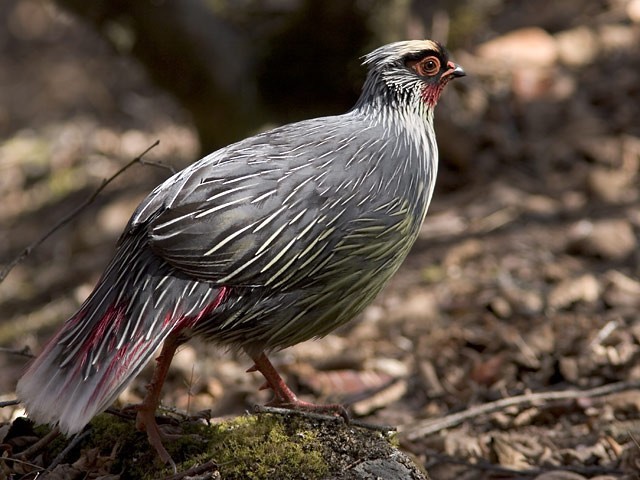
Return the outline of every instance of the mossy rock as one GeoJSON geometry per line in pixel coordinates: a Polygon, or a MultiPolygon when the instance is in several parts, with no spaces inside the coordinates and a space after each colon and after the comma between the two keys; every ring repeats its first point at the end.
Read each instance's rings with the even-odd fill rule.
{"type": "MultiPolygon", "coordinates": [[[[298,415],[265,414],[244,416],[218,423],[194,419],[162,418],[167,422],[160,427],[166,432],[176,433],[174,440],[165,440],[164,445],[176,463],[178,473],[206,464],[210,466],[211,477],[198,478],[248,479],[372,479],[376,478],[417,479],[427,478],[410,459],[393,445],[393,435],[370,429],[345,424],[341,419],[310,418],[298,415]]],[[[159,462],[157,455],[148,443],[144,433],[136,431],[133,421],[103,413],[91,422],[91,433],[71,451],[57,468],[71,468],[89,475],[106,475],[119,480],[153,480],[171,478],[173,471],[159,462]]],[[[53,458],[65,448],[57,441],[55,451],[47,452],[47,457],[53,458]]]]}

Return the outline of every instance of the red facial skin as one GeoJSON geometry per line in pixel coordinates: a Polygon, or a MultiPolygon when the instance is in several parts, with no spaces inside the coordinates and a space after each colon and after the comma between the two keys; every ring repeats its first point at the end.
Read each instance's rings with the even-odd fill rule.
{"type": "Polygon", "coordinates": [[[428,106],[432,108],[436,105],[445,86],[448,82],[457,76],[453,73],[459,71],[459,67],[450,60],[447,64],[447,70],[442,73],[438,82],[425,85],[422,94],[423,99],[428,106]]]}

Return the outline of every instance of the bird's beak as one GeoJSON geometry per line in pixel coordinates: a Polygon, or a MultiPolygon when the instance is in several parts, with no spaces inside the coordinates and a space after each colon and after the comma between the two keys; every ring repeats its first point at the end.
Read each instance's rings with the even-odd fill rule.
{"type": "Polygon", "coordinates": [[[450,61],[447,65],[448,69],[448,70],[442,75],[447,77],[454,78],[466,76],[466,72],[464,70],[461,66],[450,61]]]}

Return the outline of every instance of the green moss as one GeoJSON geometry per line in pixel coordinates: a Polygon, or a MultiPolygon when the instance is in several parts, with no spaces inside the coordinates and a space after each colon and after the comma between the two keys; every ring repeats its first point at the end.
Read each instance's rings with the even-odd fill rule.
{"type": "MultiPolygon", "coordinates": [[[[60,452],[62,452],[68,443],[68,439],[63,435],[58,435],[52,442],[47,445],[46,453],[48,457],[52,459],[56,457],[60,452]]],[[[33,427],[33,431],[37,437],[42,438],[50,433],[52,429],[50,426],[45,424],[46,425],[36,425],[33,427]]]]}
{"type": "MultiPolygon", "coordinates": [[[[208,462],[216,464],[222,479],[228,480],[241,479],[255,480],[276,478],[281,480],[300,479],[321,479],[342,472],[357,460],[388,458],[393,450],[391,443],[397,443],[396,437],[346,425],[337,420],[315,420],[296,415],[261,415],[247,415],[224,422],[211,425],[196,419],[176,418],[171,428],[175,430],[175,440],[165,440],[163,444],[181,472],[208,462]]],[[[118,474],[121,480],[158,479],[173,475],[172,470],[161,463],[155,450],[150,446],[145,433],[136,431],[133,419],[126,420],[105,413],[91,421],[91,434],[66,455],[66,461],[72,463],[88,456],[82,453],[98,448],[100,452],[97,460],[103,471],[118,474]]],[[[61,435],[49,453],[55,455],[69,442],[61,435]]],[[[35,427],[35,433],[42,437],[51,430],[45,426],[35,427]]]]}
{"type": "Polygon", "coordinates": [[[398,435],[396,431],[392,432],[389,432],[389,433],[385,435],[386,440],[394,447],[399,448],[400,446],[400,440],[398,435]]]}
{"type": "Polygon", "coordinates": [[[122,479],[138,479],[143,477],[157,461],[157,455],[151,449],[147,441],[145,434],[136,430],[133,421],[129,421],[107,414],[101,414],[94,418],[91,423],[92,432],[89,440],[84,448],[100,448],[102,454],[110,455],[113,448],[117,448],[116,459],[111,469],[112,472],[123,472],[122,479]]]}
{"type": "Polygon", "coordinates": [[[268,415],[247,416],[220,426],[220,431],[223,436],[222,441],[218,448],[212,449],[212,457],[218,461],[222,477],[226,479],[248,479],[279,478],[283,479],[320,478],[328,472],[328,467],[322,456],[322,448],[314,432],[302,429],[296,422],[285,422],[268,415]]]}
{"type": "MultiPolygon", "coordinates": [[[[179,471],[183,471],[211,460],[217,463],[222,478],[226,480],[243,479],[256,480],[274,478],[285,480],[290,479],[316,479],[325,477],[329,468],[323,456],[323,447],[315,432],[307,430],[293,420],[285,420],[269,415],[244,416],[216,425],[207,425],[203,423],[191,422],[181,424],[182,435],[177,440],[164,442],[165,447],[176,463],[179,471]]],[[[123,478],[132,478],[157,479],[172,473],[167,467],[159,467],[153,451],[150,458],[141,452],[136,452],[135,448],[126,452],[131,461],[122,466],[123,478]]],[[[111,441],[110,436],[105,434],[101,438],[106,442],[111,441]]],[[[144,438],[140,443],[146,449],[150,448],[144,438]]]]}

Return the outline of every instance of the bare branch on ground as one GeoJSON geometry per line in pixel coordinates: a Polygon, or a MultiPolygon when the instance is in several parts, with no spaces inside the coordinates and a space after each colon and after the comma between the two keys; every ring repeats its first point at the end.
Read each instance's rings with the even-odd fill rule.
{"type": "Polygon", "coordinates": [[[512,406],[517,406],[537,404],[553,401],[596,397],[628,390],[640,389],[640,380],[618,382],[598,387],[588,390],[571,390],[531,393],[505,398],[485,404],[472,407],[462,411],[440,418],[423,421],[410,426],[405,426],[399,429],[401,436],[411,441],[458,425],[467,420],[480,416],[496,412],[512,406]]]}

